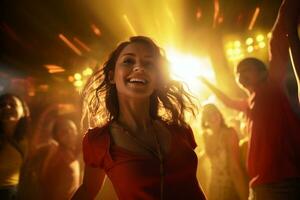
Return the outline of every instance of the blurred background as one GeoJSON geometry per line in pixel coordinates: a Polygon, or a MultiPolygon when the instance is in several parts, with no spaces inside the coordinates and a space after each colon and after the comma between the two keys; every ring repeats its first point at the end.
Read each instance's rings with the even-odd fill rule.
{"type": "MultiPolygon", "coordinates": [[[[76,116],[79,120],[79,103],[80,91],[90,74],[103,63],[108,55],[116,46],[120,42],[134,35],[143,35],[151,37],[164,49],[171,64],[171,71],[174,78],[185,82],[198,101],[199,105],[204,101],[217,101],[199,79],[199,76],[203,76],[232,96],[240,98],[246,95],[237,87],[234,77],[234,68],[238,61],[245,57],[252,56],[260,58],[267,64],[268,60],[268,41],[271,36],[270,31],[275,20],[281,0],[245,0],[241,1],[231,0],[122,0],[103,1],[99,0],[53,0],[49,1],[33,0],[20,1],[14,0],[1,0],[0,36],[1,40],[0,69],[0,93],[11,92],[19,95],[27,101],[32,111],[33,119],[37,118],[42,110],[50,104],[61,103],[66,105],[66,112],[78,112],[76,116]]],[[[291,91],[296,91],[293,80],[290,84],[291,91]]],[[[200,125],[196,123],[195,128],[200,125]]]]}
{"type": "Polygon", "coordinates": [[[281,0],[245,0],[241,1],[227,0],[114,0],[107,1],[95,0],[53,0],[49,1],[33,0],[20,1],[12,0],[2,0],[0,25],[1,39],[0,74],[0,92],[7,90],[13,90],[23,96],[29,101],[33,99],[43,99],[44,105],[50,100],[67,96],[69,100],[75,100],[78,94],[86,79],[92,72],[94,68],[101,65],[111,50],[121,41],[125,40],[134,35],[144,35],[149,36],[165,49],[172,66],[172,72],[175,77],[187,82],[191,89],[200,92],[205,96],[205,92],[196,77],[202,75],[213,81],[222,82],[221,86],[233,93],[236,88],[232,75],[235,64],[244,57],[249,56],[259,57],[267,62],[267,45],[270,34],[271,27],[274,22],[281,0]],[[48,100],[44,100],[45,95],[48,100]]]}

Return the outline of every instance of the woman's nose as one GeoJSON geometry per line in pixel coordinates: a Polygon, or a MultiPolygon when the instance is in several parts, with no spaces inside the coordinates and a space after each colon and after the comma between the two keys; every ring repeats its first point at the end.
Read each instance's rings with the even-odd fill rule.
{"type": "Polygon", "coordinates": [[[140,64],[136,64],[133,69],[134,72],[140,71],[144,71],[144,67],[140,64]]]}

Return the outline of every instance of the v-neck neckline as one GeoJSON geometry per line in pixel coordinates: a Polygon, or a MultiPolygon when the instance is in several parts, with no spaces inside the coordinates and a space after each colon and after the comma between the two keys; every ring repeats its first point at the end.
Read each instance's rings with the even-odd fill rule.
{"type": "MultiPolygon", "coordinates": [[[[111,140],[110,125],[108,125],[108,136],[109,150],[112,148],[119,150],[120,150],[129,154],[136,157],[147,158],[158,160],[159,160],[157,156],[155,156],[148,154],[144,154],[128,149],[125,147],[119,145],[113,144],[113,146],[111,140]]],[[[174,146],[175,134],[173,134],[173,131],[171,126],[164,122],[162,122],[162,123],[166,129],[170,132],[170,141],[169,146],[167,151],[164,155],[164,159],[165,161],[168,160],[174,150],[174,146]]]]}

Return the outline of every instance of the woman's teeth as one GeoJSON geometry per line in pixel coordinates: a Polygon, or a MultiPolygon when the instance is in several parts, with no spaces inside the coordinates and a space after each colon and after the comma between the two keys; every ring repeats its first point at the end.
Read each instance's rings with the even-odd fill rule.
{"type": "Polygon", "coordinates": [[[147,82],[147,80],[143,79],[136,78],[133,78],[129,79],[129,82],[132,83],[139,83],[146,84],[147,82]]]}

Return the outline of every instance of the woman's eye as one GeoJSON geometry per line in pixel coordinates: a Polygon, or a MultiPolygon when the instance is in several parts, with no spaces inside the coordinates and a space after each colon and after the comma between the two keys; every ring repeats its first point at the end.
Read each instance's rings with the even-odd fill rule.
{"type": "Polygon", "coordinates": [[[153,63],[151,62],[145,62],[144,65],[146,67],[152,67],[153,65],[153,63]]]}
{"type": "Polygon", "coordinates": [[[134,64],[134,60],[132,59],[124,59],[123,63],[129,65],[130,64],[134,64]]]}

